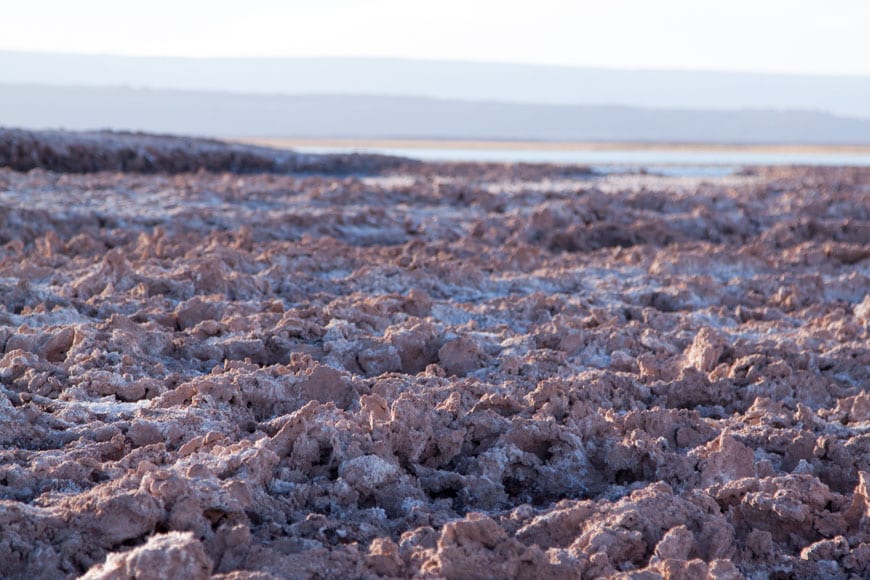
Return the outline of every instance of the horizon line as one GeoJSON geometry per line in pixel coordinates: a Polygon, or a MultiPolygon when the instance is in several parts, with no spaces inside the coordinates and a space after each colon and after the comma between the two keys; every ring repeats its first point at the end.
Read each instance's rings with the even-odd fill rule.
{"type": "Polygon", "coordinates": [[[445,103],[454,103],[474,105],[495,105],[568,109],[586,108],[591,109],[622,109],[636,111],[645,111],[679,113],[761,113],[784,114],[791,113],[814,114],[841,119],[861,121],[870,121],[870,116],[844,115],[825,108],[741,107],[710,107],[637,105],[617,102],[583,103],[572,103],[471,98],[434,96],[422,94],[406,93],[354,92],[347,91],[327,92],[285,92],[246,90],[183,88],[162,85],[104,84],[91,84],[83,83],[75,84],[44,82],[8,82],[0,78],[0,87],[50,89],[97,90],[117,90],[139,92],[197,94],[261,98],[357,98],[382,99],[404,99],[445,103]]]}
{"type": "Polygon", "coordinates": [[[658,67],[605,66],[597,65],[486,60],[467,60],[444,58],[416,58],[376,55],[355,56],[341,55],[211,55],[130,54],[103,52],[61,52],[53,50],[14,49],[0,47],[0,53],[36,56],[46,56],[148,60],[232,61],[302,61],[306,60],[339,61],[386,61],[411,63],[456,64],[479,66],[504,66],[551,69],[635,73],[664,73],[792,77],[849,78],[870,78],[870,72],[862,73],[840,72],[803,72],[772,70],[751,70],[739,68],[685,68],[664,66],[658,67]]]}

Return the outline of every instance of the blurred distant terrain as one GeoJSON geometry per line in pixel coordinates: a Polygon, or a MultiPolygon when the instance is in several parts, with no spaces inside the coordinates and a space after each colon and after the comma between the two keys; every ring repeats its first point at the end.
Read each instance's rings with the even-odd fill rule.
{"type": "Polygon", "coordinates": [[[870,77],[839,77],[672,71],[624,71],[521,65],[364,59],[195,59],[65,55],[0,52],[0,125],[29,128],[114,129],[238,137],[505,139],[580,141],[651,141],[733,143],[870,144],[870,77]]]}

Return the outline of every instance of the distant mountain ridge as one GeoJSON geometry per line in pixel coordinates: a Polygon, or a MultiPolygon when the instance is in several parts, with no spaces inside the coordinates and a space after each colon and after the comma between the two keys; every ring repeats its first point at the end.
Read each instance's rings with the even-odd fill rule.
{"type": "Polygon", "coordinates": [[[226,137],[406,138],[572,141],[614,141],[712,143],[832,144],[870,144],[870,119],[844,118],[821,112],[757,110],[720,111],[657,109],[617,106],[575,106],[444,100],[416,97],[356,95],[263,95],[193,91],[142,90],[120,87],[65,87],[38,85],[0,85],[0,125],[37,129],[60,128],[75,130],[111,129],[226,137]]]}
{"type": "Polygon", "coordinates": [[[319,58],[241,58],[205,59],[48,54],[0,51],[0,83],[94,86],[125,86],[156,89],[289,94],[355,94],[426,97],[443,99],[567,105],[619,105],[647,108],[716,110],[762,109],[823,111],[839,115],[870,118],[870,76],[837,76],[654,70],[616,70],[515,64],[379,59],[319,58]]]}

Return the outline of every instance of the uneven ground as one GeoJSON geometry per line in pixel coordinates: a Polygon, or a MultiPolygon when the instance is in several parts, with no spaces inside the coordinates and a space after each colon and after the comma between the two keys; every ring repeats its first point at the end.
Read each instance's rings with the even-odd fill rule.
{"type": "Polygon", "coordinates": [[[591,177],[552,167],[423,165],[368,177],[190,174],[0,172],[0,571],[11,577],[325,578],[422,577],[473,578],[700,577],[863,578],[870,576],[870,178],[868,170],[764,170],[713,180],[628,176],[591,177]]]}

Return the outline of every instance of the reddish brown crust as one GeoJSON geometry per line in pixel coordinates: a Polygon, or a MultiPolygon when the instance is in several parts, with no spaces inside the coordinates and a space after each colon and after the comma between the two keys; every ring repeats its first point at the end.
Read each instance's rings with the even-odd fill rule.
{"type": "Polygon", "coordinates": [[[155,566],[196,578],[206,568],[227,578],[308,577],[584,577],[638,574],[725,578],[780,573],[797,577],[866,577],[870,572],[870,173],[860,170],[780,169],[706,181],[636,176],[592,178],[528,167],[427,165],[379,178],[211,174],[168,175],[21,173],[0,169],[0,346],[0,570],[14,577],[137,574],[155,566]]]}

